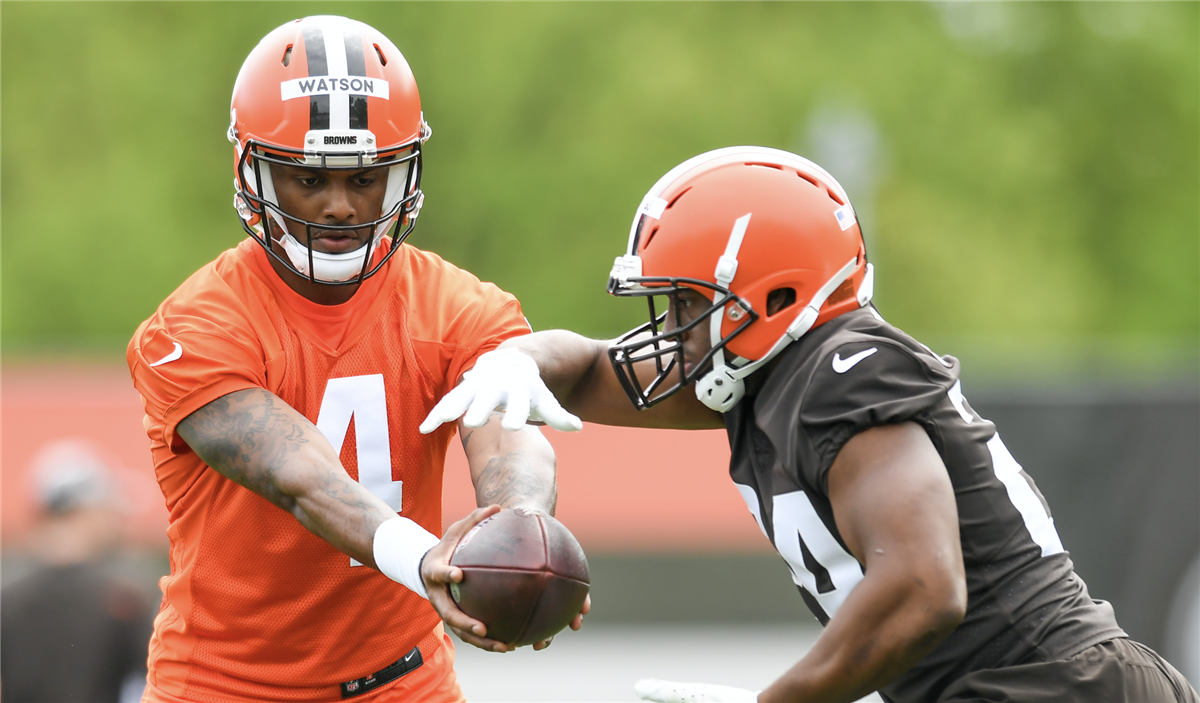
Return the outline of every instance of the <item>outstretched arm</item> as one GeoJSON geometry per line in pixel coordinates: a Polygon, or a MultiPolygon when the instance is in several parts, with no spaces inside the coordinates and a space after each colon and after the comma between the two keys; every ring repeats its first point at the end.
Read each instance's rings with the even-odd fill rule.
{"type": "Polygon", "coordinates": [[[234,392],[210,402],[178,423],[177,432],[205,463],[226,477],[260,495],[278,507],[292,514],[304,527],[361,563],[377,569],[372,547],[375,532],[383,522],[397,516],[394,510],[347,474],[328,440],[308,419],[269,391],[258,388],[234,392]]]}
{"type": "Polygon", "coordinates": [[[865,568],[864,578],[849,595],[808,655],[758,696],[761,703],[792,701],[853,701],[891,682],[926,656],[958,626],[965,613],[967,595],[954,492],[942,460],[922,428],[912,422],[871,428],[855,436],[842,448],[830,470],[828,483],[835,521],[848,548],[865,568]]]}
{"type": "MultiPolygon", "coordinates": [[[[549,330],[506,340],[500,347],[518,350],[532,357],[540,369],[542,379],[568,410],[585,420],[601,424],[636,427],[690,429],[720,428],[724,426],[721,416],[700,403],[691,388],[685,388],[654,407],[641,411],[635,408],[621,386],[608,355],[609,341],[590,339],[566,330],[549,330]]],[[[653,362],[646,362],[645,377],[652,377],[653,362]]]]}
{"type": "MultiPolygon", "coordinates": [[[[553,330],[530,334],[507,340],[496,349],[481,356],[459,385],[442,399],[421,425],[421,432],[431,432],[442,423],[461,418],[466,427],[479,427],[497,409],[504,409],[503,427],[511,431],[519,430],[528,420],[541,421],[559,430],[578,430],[581,426],[579,418],[602,424],[638,427],[690,429],[723,427],[721,416],[702,405],[687,388],[646,411],[637,411],[625,393],[609,360],[608,353],[610,342],[590,339],[565,330],[553,330]]],[[[646,361],[644,372],[650,378],[654,361],[646,361]]]]}

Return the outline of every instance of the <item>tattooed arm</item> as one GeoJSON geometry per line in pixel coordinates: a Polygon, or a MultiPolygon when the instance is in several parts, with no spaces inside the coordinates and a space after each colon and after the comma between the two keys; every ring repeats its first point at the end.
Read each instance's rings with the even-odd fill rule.
{"type": "MultiPolygon", "coordinates": [[[[259,388],[234,392],[207,404],[180,422],[176,430],[198,456],[219,473],[260,495],[278,507],[292,514],[306,529],[365,565],[379,570],[374,554],[376,532],[381,525],[396,518],[398,513],[347,474],[328,439],[305,417],[269,391],[259,388]]],[[[508,647],[486,638],[484,624],[460,612],[450,598],[447,585],[462,580],[462,571],[449,565],[449,557],[462,535],[498,509],[477,510],[449,527],[439,542],[421,557],[419,577],[435,610],[462,639],[478,647],[503,652],[508,647]]],[[[553,501],[553,456],[550,452],[551,508],[553,501]]]]}
{"type": "Polygon", "coordinates": [[[499,505],[503,508],[527,508],[554,516],[557,495],[555,473],[556,461],[552,448],[536,427],[529,425],[514,433],[501,428],[501,415],[493,415],[485,425],[477,428],[466,427],[460,420],[459,427],[462,442],[470,468],[478,506],[499,505]]]}
{"type": "Polygon", "coordinates": [[[260,495],[278,507],[294,515],[305,528],[357,560],[376,569],[372,544],[377,527],[397,513],[347,474],[329,441],[310,421],[271,392],[258,388],[234,392],[207,404],[180,422],[176,430],[203,461],[221,474],[260,495]]]}

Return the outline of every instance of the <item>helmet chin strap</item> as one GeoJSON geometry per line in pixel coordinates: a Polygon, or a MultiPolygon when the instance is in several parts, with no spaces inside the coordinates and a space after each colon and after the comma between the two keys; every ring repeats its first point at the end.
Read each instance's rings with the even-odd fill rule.
{"type": "MultiPolygon", "coordinates": [[[[724,413],[731,409],[741,400],[745,393],[744,382],[734,376],[735,369],[725,364],[724,348],[717,348],[712,358],[713,368],[695,382],[695,392],[697,397],[704,405],[717,412],[724,413]]],[[[711,317],[710,326],[710,335],[714,348],[721,340],[720,329],[722,325],[724,306],[721,314],[714,313],[711,317]]]]}
{"type": "MultiPolygon", "coordinates": [[[[368,249],[374,250],[374,241],[378,239],[378,234],[373,234],[370,248],[365,244],[354,251],[338,254],[332,254],[312,249],[313,277],[318,281],[341,282],[355,277],[362,271],[365,257],[368,249]]],[[[288,232],[277,241],[281,244],[293,265],[303,275],[309,275],[308,266],[309,248],[298,241],[288,232]]]]}
{"type": "MultiPolygon", "coordinates": [[[[734,407],[744,395],[744,383],[733,376],[733,369],[725,363],[724,347],[719,346],[722,339],[721,330],[727,305],[732,296],[728,294],[722,302],[719,313],[710,314],[710,346],[716,350],[712,357],[713,369],[696,381],[695,390],[698,399],[711,409],[723,413],[734,407]]],[[[753,213],[749,213],[735,220],[724,254],[719,257],[715,272],[716,285],[727,290],[736,274],[738,265],[737,256],[753,213]]]]}
{"type": "MultiPolygon", "coordinates": [[[[854,273],[858,260],[856,256],[823,284],[768,353],[761,359],[737,366],[730,366],[725,363],[724,349],[718,347],[712,358],[714,368],[695,382],[695,390],[697,397],[704,405],[717,412],[724,413],[733,408],[744,396],[744,379],[775,357],[792,342],[799,339],[812,328],[819,316],[821,308],[832,293],[854,273]]],[[[871,289],[873,285],[873,268],[868,264],[866,277],[857,294],[860,307],[870,300],[871,289]]],[[[714,348],[720,343],[724,309],[722,305],[722,314],[713,314],[710,320],[710,337],[714,348]]],[[[722,287],[728,287],[728,283],[722,283],[722,287]]]]}

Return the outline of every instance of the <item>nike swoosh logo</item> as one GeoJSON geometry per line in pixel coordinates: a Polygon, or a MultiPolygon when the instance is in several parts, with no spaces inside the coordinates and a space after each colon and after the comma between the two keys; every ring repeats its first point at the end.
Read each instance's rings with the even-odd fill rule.
{"type": "Polygon", "coordinates": [[[840,359],[840,354],[836,353],[832,361],[833,368],[836,373],[843,374],[867,357],[875,353],[878,349],[873,347],[853,355],[844,359],[840,359]]]}
{"type": "Polygon", "coordinates": [[[161,359],[149,365],[151,367],[155,367],[181,358],[182,354],[182,347],[180,343],[174,342],[174,350],[161,359]]]}
{"type": "Polygon", "coordinates": [[[417,651],[413,651],[408,654],[404,659],[406,662],[410,660],[414,656],[419,652],[417,651]]]}

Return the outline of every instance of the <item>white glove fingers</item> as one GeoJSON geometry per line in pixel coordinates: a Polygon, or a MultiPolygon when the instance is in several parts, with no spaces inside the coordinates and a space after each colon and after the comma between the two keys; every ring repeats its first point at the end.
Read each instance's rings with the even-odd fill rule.
{"type": "Polygon", "coordinates": [[[547,393],[535,407],[532,414],[535,418],[543,421],[552,428],[561,431],[581,431],[583,422],[576,416],[566,411],[551,394],[547,393]]]}
{"type": "Polygon", "coordinates": [[[463,418],[463,424],[468,427],[477,428],[486,424],[493,411],[505,401],[506,392],[496,388],[487,388],[479,391],[475,396],[463,418]]]}
{"type": "Polygon", "coordinates": [[[448,393],[437,403],[419,427],[419,431],[423,434],[429,434],[438,428],[441,424],[458,419],[466,411],[472,400],[473,394],[464,386],[459,386],[448,393]]]}
{"type": "Polygon", "coordinates": [[[522,390],[508,393],[505,413],[502,422],[502,427],[509,431],[518,431],[525,426],[530,414],[530,399],[528,394],[522,390]]]}
{"type": "Polygon", "coordinates": [[[437,429],[440,424],[461,418],[466,427],[480,427],[486,423],[494,411],[501,408],[505,409],[502,425],[507,430],[516,431],[522,428],[530,418],[540,420],[559,431],[577,431],[583,428],[579,418],[565,411],[545,385],[535,361],[528,355],[513,349],[496,349],[480,355],[474,367],[464,374],[462,383],[439,402],[420,426],[420,431],[427,434],[437,429]]]}

